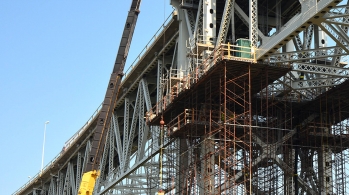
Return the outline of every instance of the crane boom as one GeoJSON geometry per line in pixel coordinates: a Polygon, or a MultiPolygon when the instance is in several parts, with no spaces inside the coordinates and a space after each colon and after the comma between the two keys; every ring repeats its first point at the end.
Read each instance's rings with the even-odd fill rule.
{"type": "Polygon", "coordinates": [[[132,38],[136,23],[138,17],[141,0],[132,0],[131,6],[127,17],[123,32],[115,62],[112,73],[110,78],[105,96],[100,113],[97,120],[97,124],[92,140],[91,145],[91,149],[87,159],[87,163],[83,172],[84,173],[81,182],[79,190],[79,194],[84,195],[90,195],[92,194],[96,179],[99,175],[98,164],[100,161],[102,155],[106,137],[106,132],[110,124],[111,116],[115,106],[121,82],[123,76],[123,72],[132,38]]]}

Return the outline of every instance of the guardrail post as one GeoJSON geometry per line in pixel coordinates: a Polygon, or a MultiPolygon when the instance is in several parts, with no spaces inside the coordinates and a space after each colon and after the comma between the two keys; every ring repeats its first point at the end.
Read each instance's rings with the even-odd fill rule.
{"type": "Polygon", "coordinates": [[[230,60],[230,42],[228,42],[228,57],[230,60]]]}

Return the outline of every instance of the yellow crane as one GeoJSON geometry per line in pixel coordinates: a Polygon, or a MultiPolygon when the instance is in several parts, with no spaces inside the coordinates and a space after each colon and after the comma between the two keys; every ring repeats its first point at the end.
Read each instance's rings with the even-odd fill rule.
{"type": "Polygon", "coordinates": [[[123,76],[123,72],[127,57],[133,34],[138,17],[141,0],[132,0],[131,6],[127,17],[123,32],[115,62],[113,70],[110,78],[105,96],[100,113],[97,120],[97,126],[92,138],[91,147],[87,160],[88,160],[84,170],[78,194],[81,195],[92,195],[96,181],[96,180],[99,175],[98,165],[100,161],[103,152],[103,148],[105,144],[106,134],[107,129],[110,124],[110,119],[115,106],[121,82],[123,76]]]}

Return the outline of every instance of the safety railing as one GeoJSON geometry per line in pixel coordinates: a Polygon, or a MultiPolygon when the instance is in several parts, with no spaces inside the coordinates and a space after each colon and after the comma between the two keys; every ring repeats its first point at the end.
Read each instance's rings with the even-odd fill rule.
{"type": "Polygon", "coordinates": [[[189,109],[184,109],[184,112],[181,113],[175,117],[170,121],[166,124],[167,128],[167,135],[170,136],[177,131],[180,131],[181,128],[188,124],[207,124],[214,121],[218,123],[223,122],[222,115],[219,111],[206,110],[202,109],[201,110],[189,109]]]}
{"type": "Polygon", "coordinates": [[[64,151],[68,149],[76,140],[87,128],[99,113],[101,109],[102,105],[101,103],[99,106],[85,124],[65,143],[64,147],[64,150],[54,157],[50,162],[46,164],[42,171],[41,171],[31,178],[30,179],[30,180],[17,190],[13,193],[13,195],[17,195],[18,194],[27,187],[29,186],[41,176],[49,167],[55,163],[58,158],[62,155],[64,151]]]}
{"type": "MultiPolygon", "coordinates": [[[[171,89],[170,88],[171,93],[168,94],[161,99],[147,114],[149,117],[149,121],[153,118],[158,114],[162,112],[162,110],[165,110],[167,105],[171,103],[179,94],[185,90],[189,89],[191,85],[195,84],[202,75],[201,72],[197,71],[193,71],[186,74],[183,73],[189,72],[183,70],[182,73],[184,74],[178,73],[176,74],[179,75],[183,75],[178,79],[176,83],[172,84],[171,89]]],[[[215,50],[211,52],[211,53],[203,62],[198,68],[202,69],[202,70],[206,71],[212,66],[219,61],[223,59],[222,53],[220,52],[221,48],[219,48],[215,50]]],[[[173,75],[171,72],[171,76],[173,75]]]]}
{"type": "Polygon", "coordinates": [[[217,38],[218,37],[207,36],[203,35],[199,35],[189,40],[189,44],[192,46],[197,44],[214,45],[215,45],[217,38]]]}
{"type": "Polygon", "coordinates": [[[256,62],[256,49],[237,45],[233,45],[228,43],[229,44],[222,44],[218,47],[212,51],[210,51],[206,58],[202,60],[202,63],[192,70],[175,70],[176,74],[169,72],[170,77],[177,76],[178,78],[177,80],[171,79],[176,82],[170,84],[170,92],[159,101],[152,109],[148,111],[148,115],[152,117],[149,118],[150,122],[157,115],[163,111],[180,93],[190,88],[193,84],[197,83],[200,78],[213,66],[222,60],[232,60],[249,62],[254,63],[256,62]]]}
{"type": "Polygon", "coordinates": [[[185,109],[184,111],[167,124],[168,136],[169,136],[174,132],[180,130],[181,127],[189,123],[191,123],[195,121],[195,118],[196,114],[194,109],[185,109]]]}
{"type": "Polygon", "coordinates": [[[221,49],[223,53],[224,58],[229,60],[231,59],[241,61],[247,61],[256,62],[256,53],[258,49],[250,47],[235,45],[229,43],[227,44],[223,44],[221,45],[221,49]]]}

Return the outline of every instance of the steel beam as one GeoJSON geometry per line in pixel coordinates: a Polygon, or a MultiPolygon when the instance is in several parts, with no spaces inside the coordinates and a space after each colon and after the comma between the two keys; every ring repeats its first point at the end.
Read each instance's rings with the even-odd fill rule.
{"type": "Polygon", "coordinates": [[[316,49],[302,50],[290,52],[277,53],[269,55],[269,62],[274,63],[296,62],[308,62],[311,60],[322,61],[319,59],[327,59],[331,57],[341,56],[348,55],[348,53],[344,51],[343,50],[339,51],[340,47],[336,46],[331,47],[321,48],[316,49]]]}
{"type": "Polygon", "coordinates": [[[337,85],[343,82],[346,79],[340,78],[335,78],[329,77],[331,78],[323,78],[306,80],[302,80],[292,81],[292,87],[295,89],[309,89],[327,87],[332,87],[337,85]]]}
{"type": "Polygon", "coordinates": [[[302,31],[308,26],[312,23],[316,22],[322,17],[333,7],[337,5],[341,1],[333,0],[322,0],[317,2],[316,6],[313,6],[308,9],[302,9],[302,13],[298,14],[291,19],[281,28],[280,32],[271,37],[267,42],[263,42],[261,46],[258,48],[256,58],[259,59],[263,59],[276,52],[280,47],[284,45],[291,40],[294,36],[298,34],[302,31]]]}
{"type": "Polygon", "coordinates": [[[254,53],[257,48],[258,38],[258,8],[257,4],[258,0],[249,0],[249,38],[251,42],[251,46],[253,53],[254,53]]]}
{"type": "Polygon", "coordinates": [[[217,38],[216,47],[220,45],[225,42],[227,35],[230,21],[232,17],[232,14],[234,14],[234,8],[235,0],[226,0],[220,27],[219,32],[217,38]]]}

